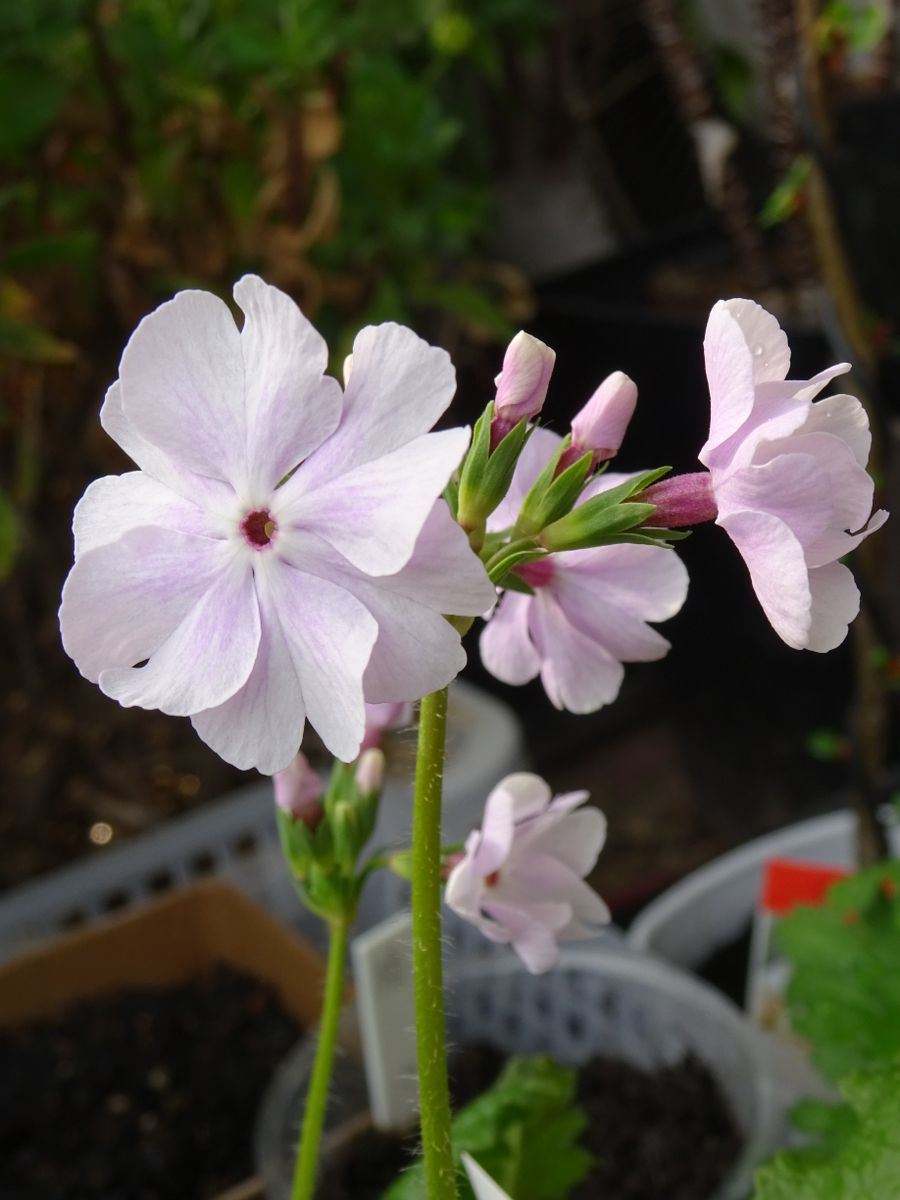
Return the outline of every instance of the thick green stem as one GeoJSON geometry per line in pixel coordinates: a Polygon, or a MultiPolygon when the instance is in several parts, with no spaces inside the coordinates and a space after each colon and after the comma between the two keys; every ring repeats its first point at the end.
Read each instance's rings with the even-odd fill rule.
{"type": "Polygon", "coordinates": [[[344,972],[347,938],[347,920],[334,920],[329,925],[329,947],[325,991],[316,1056],[308,1091],[291,1195],[292,1200],[312,1200],[314,1193],[319,1146],[324,1123],[333,1066],[344,988],[344,972]]]}
{"type": "Polygon", "coordinates": [[[457,1189],[451,1147],[451,1123],[444,1016],[441,942],[441,805],[446,733],[447,689],[426,696],[421,703],[413,817],[412,877],[413,958],[422,1146],[428,1200],[457,1200],[457,1189]]]}

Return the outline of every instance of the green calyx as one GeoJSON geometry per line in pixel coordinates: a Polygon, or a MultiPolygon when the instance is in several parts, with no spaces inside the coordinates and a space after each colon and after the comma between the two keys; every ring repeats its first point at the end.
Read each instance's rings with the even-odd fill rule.
{"type": "Polygon", "coordinates": [[[475,424],[471,445],[462,467],[455,497],[457,521],[468,532],[480,531],[482,537],[486,520],[506,496],[520,455],[530,433],[527,420],[522,420],[502,439],[492,452],[490,446],[494,405],[492,400],[475,424]]]}
{"type": "Polygon", "coordinates": [[[642,544],[667,545],[684,537],[683,532],[656,528],[646,525],[655,511],[655,505],[640,501],[640,493],[669,471],[669,466],[641,473],[619,485],[608,489],[589,499],[543,529],[538,540],[545,550],[556,552],[627,542],[642,544]]]}
{"type": "Polygon", "coordinates": [[[571,445],[571,437],[567,437],[561,443],[557,451],[546,464],[527,495],[513,532],[513,539],[536,535],[572,510],[586,483],[592,464],[592,454],[588,452],[556,476],[556,472],[563,454],[571,445]]]}

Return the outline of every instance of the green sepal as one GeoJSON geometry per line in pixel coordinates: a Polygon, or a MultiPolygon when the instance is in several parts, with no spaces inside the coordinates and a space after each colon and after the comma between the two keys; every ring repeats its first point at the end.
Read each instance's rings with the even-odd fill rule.
{"type": "Polygon", "coordinates": [[[644,526],[641,533],[627,533],[618,535],[616,539],[617,544],[625,543],[647,545],[661,546],[665,548],[673,548],[671,543],[683,540],[691,534],[692,530],[679,530],[657,529],[644,526]]]}
{"type": "Polygon", "coordinates": [[[481,526],[506,496],[520,455],[530,432],[527,420],[523,419],[502,439],[492,453],[490,447],[491,427],[495,407],[491,401],[476,423],[470,448],[461,469],[458,490],[457,519],[464,529],[471,530],[481,526]]]}
{"type": "Polygon", "coordinates": [[[282,850],[292,875],[297,880],[304,880],[316,855],[315,844],[316,840],[315,833],[304,822],[296,820],[276,805],[276,817],[282,850]]]}
{"type": "Polygon", "coordinates": [[[456,521],[458,512],[459,482],[455,479],[451,479],[445,487],[443,495],[452,516],[456,521]]]}
{"type": "Polygon", "coordinates": [[[557,452],[547,463],[526,497],[515,528],[514,537],[534,535],[572,510],[585,485],[592,463],[592,455],[589,451],[554,478],[561,456],[571,443],[571,437],[566,437],[557,452]]]}
{"type": "Polygon", "coordinates": [[[502,585],[506,591],[512,591],[531,596],[535,594],[534,589],[519,576],[512,572],[506,574],[502,581],[502,585]]]}
{"type": "Polygon", "coordinates": [[[594,547],[607,544],[614,544],[624,533],[640,525],[652,516],[656,506],[638,502],[626,502],[617,505],[601,507],[597,510],[588,510],[588,504],[583,505],[545,530],[541,536],[543,543],[547,550],[557,552],[594,547]]]}
{"type": "Polygon", "coordinates": [[[489,570],[489,577],[496,586],[505,585],[505,578],[517,567],[546,557],[546,551],[539,547],[513,551],[499,559],[489,570]]]}

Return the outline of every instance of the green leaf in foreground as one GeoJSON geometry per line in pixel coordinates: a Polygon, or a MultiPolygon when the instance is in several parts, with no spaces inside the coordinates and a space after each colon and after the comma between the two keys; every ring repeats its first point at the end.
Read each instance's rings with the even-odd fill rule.
{"type": "Polygon", "coordinates": [[[811,1043],[814,1062],[830,1078],[836,1081],[858,1070],[878,1066],[900,1053],[900,860],[876,865],[832,886],[821,906],[799,906],[780,923],[777,941],[794,968],[786,996],[792,1028],[811,1043]]]}
{"type": "MultiPolygon", "coordinates": [[[[545,1058],[511,1058],[495,1085],[460,1111],[454,1118],[452,1130],[454,1159],[458,1166],[462,1152],[468,1152],[508,1194],[518,1200],[566,1200],[573,1188],[587,1175],[593,1158],[577,1143],[588,1118],[574,1105],[576,1073],[545,1058]]],[[[420,1161],[391,1185],[383,1200],[424,1200],[426,1194],[420,1161]]],[[[459,1186],[462,1200],[473,1200],[472,1190],[461,1174],[459,1186]]]]}
{"type": "Polygon", "coordinates": [[[900,1060],[889,1065],[848,1077],[840,1086],[853,1117],[852,1123],[847,1115],[840,1117],[840,1131],[831,1153],[807,1149],[784,1151],[757,1172],[754,1200],[890,1200],[900,1194],[900,1060]]]}

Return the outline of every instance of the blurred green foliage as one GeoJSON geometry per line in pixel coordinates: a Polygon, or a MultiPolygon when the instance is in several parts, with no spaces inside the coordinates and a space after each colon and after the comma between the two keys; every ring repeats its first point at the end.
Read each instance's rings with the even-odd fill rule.
{"type": "MultiPolygon", "coordinates": [[[[293,293],[333,339],[366,319],[411,319],[422,309],[448,313],[498,334],[505,326],[496,286],[473,266],[490,215],[491,105],[500,102],[512,53],[538,44],[554,14],[544,0],[253,0],[34,0],[0,7],[0,269],[38,288],[63,267],[82,289],[81,310],[99,296],[110,299],[123,328],[180,285],[198,283],[223,289],[245,269],[255,269],[293,293]]],[[[67,333],[70,314],[51,288],[42,298],[40,323],[67,333]]]]}

